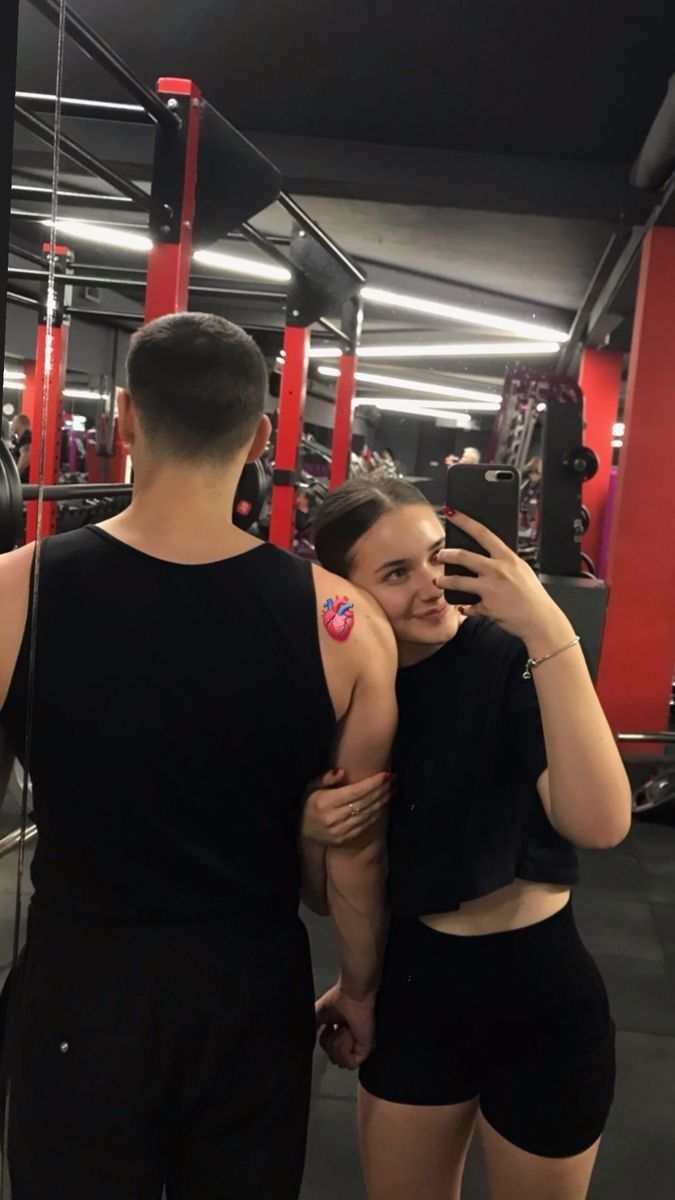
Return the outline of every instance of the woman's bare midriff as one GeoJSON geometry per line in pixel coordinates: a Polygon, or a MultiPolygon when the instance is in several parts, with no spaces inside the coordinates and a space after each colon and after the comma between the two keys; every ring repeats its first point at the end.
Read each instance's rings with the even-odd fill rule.
{"type": "Polygon", "coordinates": [[[570,888],[566,885],[533,882],[516,879],[509,885],[478,899],[466,902],[456,911],[429,915],[419,918],[423,923],[440,932],[464,936],[475,936],[524,928],[551,917],[565,906],[570,896],[570,888]]]}

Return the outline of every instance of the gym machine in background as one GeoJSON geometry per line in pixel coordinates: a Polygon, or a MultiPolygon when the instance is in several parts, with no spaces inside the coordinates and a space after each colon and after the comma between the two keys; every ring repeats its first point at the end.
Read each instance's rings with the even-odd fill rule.
{"type": "Polygon", "coordinates": [[[588,663],[594,678],[597,674],[607,600],[607,585],[596,577],[595,566],[582,550],[582,538],[588,527],[588,515],[582,503],[582,484],[595,476],[599,462],[593,450],[583,445],[584,417],[582,392],[575,380],[565,377],[518,367],[507,373],[504,384],[502,406],[496,422],[490,456],[493,461],[509,464],[522,472],[530,458],[537,432],[541,429],[541,477],[537,535],[531,560],[548,592],[566,613],[580,634],[588,663]]]}

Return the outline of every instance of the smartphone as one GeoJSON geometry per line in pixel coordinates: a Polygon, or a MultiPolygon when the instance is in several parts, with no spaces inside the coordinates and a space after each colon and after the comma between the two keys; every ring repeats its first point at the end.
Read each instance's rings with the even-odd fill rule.
{"type": "MultiPolygon", "coordinates": [[[[515,552],[518,545],[520,475],[518,470],[508,465],[492,464],[459,464],[448,469],[446,496],[447,507],[469,516],[483,524],[515,552]]],[[[446,521],[446,548],[465,549],[488,556],[488,551],[451,522],[446,521]]],[[[481,602],[478,595],[461,591],[445,591],[447,603],[472,605],[481,602]]],[[[475,573],[464,567],[446,565],[446,574],[476,577],[475,573]]]]}

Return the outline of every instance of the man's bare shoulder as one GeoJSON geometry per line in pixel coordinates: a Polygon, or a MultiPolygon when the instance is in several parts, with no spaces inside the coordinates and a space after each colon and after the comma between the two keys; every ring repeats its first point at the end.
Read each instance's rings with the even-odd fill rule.
{"type": "Polygon", "coordinates": [[[34,542],[7,553],[0,555],[0,604],[11,598],[17,587],[29,584],[35,548],[34,542]]]}
{"type": "Polygon", "coordinates": [[[388,620],[376,600],[367,592],[340,576],[314,564],[313,568],[318,610],[327,639],[349,644],[360,654],[370,646],[377,646],[388,657],[396,658],[396,644],[394,634],[388,620]],[[335,619],[331,622],[331,615],[335,611],[335,619]],[[345,608],[341,614],[339,608],[345,608]]]}
{"type": "Polygon", "coordinates": [[[27,617],[31,570],[34,553],[34,545],[30,544],[19,549],[0,556],[0,707],[4,704],[24,632],[27,617]]]}

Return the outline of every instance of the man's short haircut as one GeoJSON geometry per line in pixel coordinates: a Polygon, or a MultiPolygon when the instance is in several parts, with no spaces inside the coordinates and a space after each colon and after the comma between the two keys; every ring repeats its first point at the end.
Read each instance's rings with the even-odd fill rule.
{"type": "Polygon", "coordinates": [[[160,318],[145,325],[133,336],[127,360],[128,388],[144,432],[153,449],[161,456],[188,461],[206,460],[221,462],[228,460],[251,439],[263,414],[268,385],[268,372],[263,355],[252,339],[239,327],[219,316],[200,313],[181,313],[160,318]]]}
{"type": "Polygon", "coordinates": [[[22,413],[17,413],[14,418],[17,422],[23,428],[29,428],[31,424],[31,420],[28,414],[22,413]]]}

